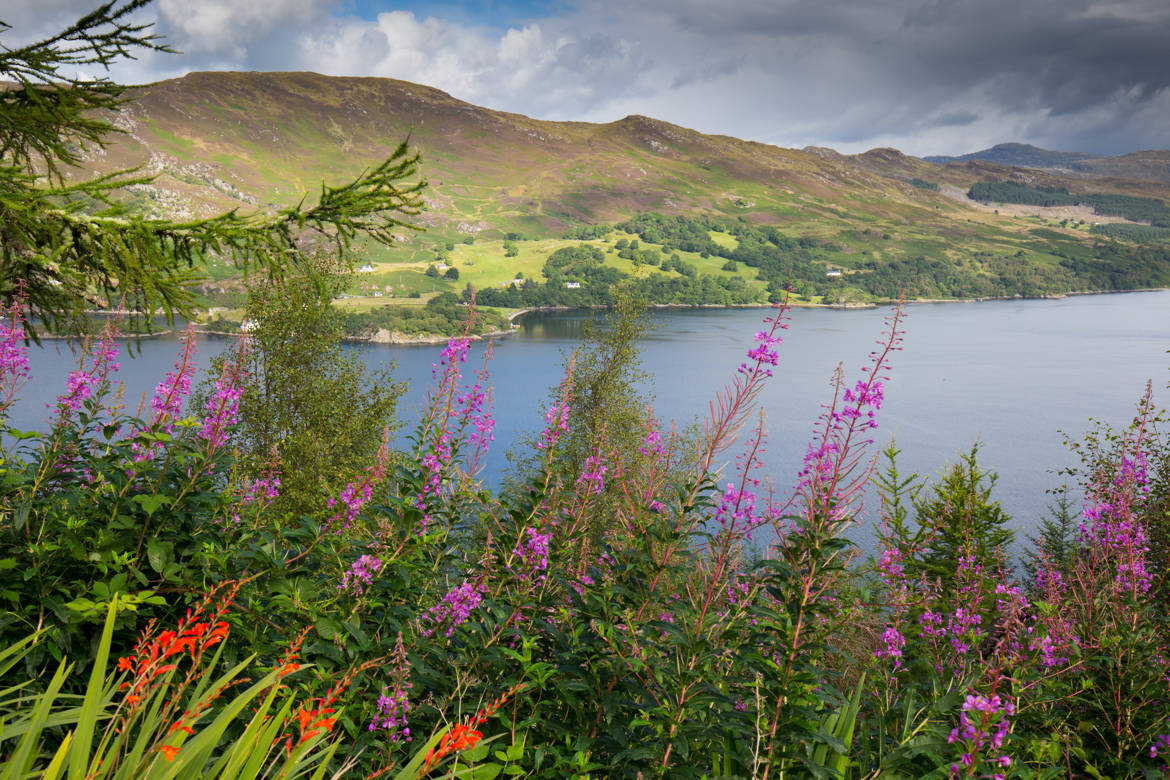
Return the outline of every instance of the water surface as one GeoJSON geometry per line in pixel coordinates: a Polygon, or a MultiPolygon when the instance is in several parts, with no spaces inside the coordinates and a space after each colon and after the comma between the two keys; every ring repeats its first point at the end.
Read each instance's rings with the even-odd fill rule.
{"type": "MultiPolygon", "coordinates": [[[[981,464],[999,473],[996,494],[1021,532],[1033,529],[1052,499],[1045,492],[1062,484],[1055,470],[1072,464],[1060,431],[1079,437],[1092,417],[1120,426],[1128,422],[1148,380],[1164,401],[1170,343],[1170,290],[1061,299],[908,305],[903,349],[894,355],[876,442],[882,446],[893,436],[904,451],[900,469],[934,475],[979,441],[981,464]]],[[[793,483],[822,403],[831,396],[830,379],[840,362],[852,384],[881,335],[888,308],[862,310],[795,309],[780,352],[780,366],[760,400],[768,420],[769,436],[765,467],[781,492],[793,483]]],[[[642,365],[651,378],[648,390],[659,416],[686,424],[704,415],[715,392],[730,380],[769,310],[702,310],[658,310],[651,315],[655,328],[642,343],[642,365]]],[[[538,407],[562,375],[564,355],[578,343],[591,312],[527,315],[516,335],[496,341],[491,369],[498,417],[497,440],[484,477],[496,482],[508,465],[502,454],[522,433],[540,430],[538,407]]],[[[9,416],[17,428],[43,428],[47,403],[63,390],[65,377],[77,361],[59,341],[31,352],[34,378],[9,416]]],[[[394,363],[396,374],[411,383],[398,408],[408,426],[416,419],[440,346],[347,345],[371,365],[394,363]]],[[[141,342],[138,358],[122,360],[121,377],[131,409],[170,368],[180,347],[174,338],[141,342]]],[[[206,336],[197,357],[201,368],[234,340],[206,336]]],[[[467,367],[478,365],[484,345],[475,345],[467,367]]]]}

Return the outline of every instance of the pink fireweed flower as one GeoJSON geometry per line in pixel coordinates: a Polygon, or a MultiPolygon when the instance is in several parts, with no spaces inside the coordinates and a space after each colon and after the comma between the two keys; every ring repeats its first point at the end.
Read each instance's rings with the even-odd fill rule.
{"type": "Polygon", "coordinates": [[[459,366],[466,361],[471,342],[468,337],[450,338],[433,369],[436,384],[428,394],[427,412],[418,427],[416,457],[422,471],[422,482],[411,503],[422,513],[419,534],[425,534],[438,498],[456,470],[461,456],[466,469],[462,476],[467,479],[475,475],[494,437],[495,420],[491,413],[492,397],[487,368],[492,352],[491,344],[485,352],[483,366],[477,371],[474,384],[460,388],[461,373],[459,366]],[[470,445],[469,453],[463,446],[470,445]]]}
{"type": "Polygon", "coordinates": [[[409,693],[411,689],[409,661],[400,631],[391,658],[391,668],[393,672],[393,685],[384,687],[377,701],[375,714],[368,727],[368,731],[386,730],[390,732],[391,742],[411,742],[411,735],[407,715],[411,708],[409,693]]]}
{"type": "Polygon", "coordinates": [[[870,366],[862,369],[868,376],[858,381],[852,388],[845,388],[839,368],[836,381],[837,393],[820,418],[817,431],[809,445],[795,491],[804,505],[803,513],[806,519],[820,518],[831,525],[848,520],[873,468],[873,458],[866,462],[864,448],[873,442],[869,432],[877,427],[876,416],[884,400],[883,382],[891,353],[901,348],[900,324],[904,314],[899,306],[887,319],[888,334],[878,342],[878,349],[870,354],[870,366]]]}
{"type": "Polygon", "coordinates": [[[655,429],[650,429],[646,434],[638,448],[640,454],[647,457],[656,456],[662,456],[665,452],[665,448],[662,437],[659,431],[655,429]]]}
{"type": "MultiPolygon", "coordinates": [[[[174,365],[174,370],[167,373],[165,377],[156,387],[155,392],[150,402],[153,417],[147,424],[148,429],[161,426],[161,430],[166,433],[173,433],[176,421],[181,413],[185,399],[189,394],[195,366],[192,358],[196,349],[196,344],[193,326],[189,326],[183,341],[183,347],[174,365]]],[[[133,458],[136,464],[151,460],[162,448],[162,442],[133,441],[131,447],[134,454],[133,458]]]]}
{"type": "Polygon", "coordinates": [[[26,338],[24,314],[25,299],[22,292],[18,292],[16,299],[6,308],[0,308],[0,416],[12,404],[21,388],[28,380],[31,374],[28,359],[28,346],[23,343],[26,338]]]}
{"type": "Polygon", "coordinates": [[[340,502],[335,498],[331,497],[327,503],[327,508],[337,510],[330,519],[329,524],[339,532],[349,528],[360,512],[362,507],[372,499],[372,484],[367,480],[360,483],[348,482],[340,496],[340,502]]]}
{"type": "Polygon", "coordinates": [[[441,371],[445,372],[448,367],[461,363],[465,363],[471,342],[469,338],[463,337],[451,337],[441,352],[439,362],[432,365],[432,375],[437,377],[441,371]]]}
{"type": "Polygon", "coordinates": [[[471,614],[482,602],[481,588],[477,588],[473,583],[466,583],[448,592],[439,603],[429,609],[422,618],[422,635],[428,638],[441,628],[445,629],[445,636],[450,639],[458,627],[468,620],[471,614]]]}
{"type": "Polygon", "coordinates": [[[715,520],[730,531],[745,530],[750,538],[750,529],[757,525],[755,513],[756,495],[745,486],[741,488],[732,483],[728,483],[725,490],[721,496],[720,503],[715,514],[715,520]]]}
{"type": "Polygon", "coordinates": [[[1128,432],[1123,440],[1123,452],[1118,464],[1095,475],[1087,492],[1080,531],[1081,541],[1097,551],[1116,568],[1114,581],[1118,590],[1134,596],[1148,593],[1152,585],[1152,576],[1147,566],[1149,541],[1142,514],[1150,487],[1144,444],[1146,428],[1152,415],[1152,386],[1148,385],[1140,406],[1139,418],[1133,431],[1128,432]]]}
{"type": "Polygon", "coordinates": [[[754,372],[760,372],[769,377],[773,375],[771,370],[763,366],[778,366],[778,352],[773,347],[783,342],[781,336],[773,330],[772,332],[758,331],[753,338],[758,344],[747,352],[747,356],[750,362],[741,363],[737,372],[748,376],[754,372]]]}
{"type": "Polygon", "coordinates": [[[551,533],[547,534],[542,534],[532,527],[525,527],[511,554],[513,562],[507,567],[518,575],[520,579],[533,582],[537,584],[541,583],[546,579],[549,562],[549,545],[552,537],[551,533]]]}
{"type": "Polygon", "coordinates": [[[407,715],[412,706],[409,697],[409,688],[411,684],[407,683],[405,688],[384,689],[377,700],[375,714],[368,728],[368,731],[385,730],[390,732],[390,738],[392,742],[411,742],[411,736],[407,715]]]}
{"type": "Polygon", "coordinates": [[[605,483],[604,478],[608,468],[602,461],[602,456],[587,456],[583,473],[578,477],[577,482],[585,485],[586,495],[597,495],[604,491],[605,483]]]}
{"type": "Polygon", "coordinates": [[[569,402],[553,403],[545,414],[546,427],[541,434],[540,440],[536,445],[538,449],[546,450],[554,447],[559,440],[568,430],[568,423],[570,407],[569,402]]]}
{"type": "Polygon", "coordinates": [[[59,412],[59,422],[64,422],[75,412],[79,410],[84,402],[94,397],[94,392],[106,387],[109,380],[109,375],[118,371],[121,364],[115,361],[120,349],[114,344],[114,331],[112,327],[107,327],[97,345],[90,355],[88,343],[82,357],[80,367],[69,374],[65,393],[57,397],[57,405],[59,412]]]}
{"type": "Polygon", "coordinates": [[[995,694],[988,696],[977,694],[968,694],[961,710],[959,725],[953,729],[948,738],[948,744],[957,744],[962,751],[959,764],[951,764],[951,774],[954,778],[966,773],[963,769],[971,770],[983,766],[995,768],[1009,768],[1011,763],[1010,757],[1003,750],[1004,743],[1011,728],[1011,718],[1014,714],[1014,705],[1012,701],[995,694]]]}
{"type": "Polygon", "coordinates": [[[215,388],[205,406],[205,413],[198,437],[208,442],[210,450],[214,452],[226,444],[229,430],[238,420],[239,403],[242,393],[242,382],[246,374],[243,362],[248,343],[242,338],[237,348],[236,360],[229,362],[225,361],[215,388]]]}
{"type": "Polygon", "coordinates": [[[906,643],[906,639],[896,627],[890,626],[883,632],[882,638],[886,646],[874,652],[875,658],[888,658],[893,660],[893,666],[896,671],[902,668],[902,663],[903,649],[906,643]]]}
{"type": "Polygon", "coordinates": [[[455,415],[458,419],[457,442],[465,437],[471,451],[464,456],[467,476],[473,476],[479,471],[482,461],[494,439],[494,430],[496,421],[492,413],[493,397],[489,377],[488,367],[493,355],[493,346],[490,342],[484,352],[483,363],[476,372],[474,384],[469,387],[455,399],[455,415]]]}
{"type": "Polygon", "coordinates": [[[337,588],[342,591],[349,592],[356,596],[360,597],[373,582],[374,575],[378,573],[383,566],[382,560],[375,556],[367,555],[362,555],[355,561],[343,575],[341,584],[337,588]]]}
{"type": "Polygon", "coordinates": [[[496,422],[489,409],[491,400],[490,391],[483,391],[481,381],[477,383],[457,398],[457,404],[461,407],[465,426],[469,424],[471,428],[468,438],[472,451],[468,459],[468,472],[475,473],[477,465],[494,440],[494,430],[496,422]]]}
{"type": "MultiPolygon", "coordinates": [[[[1150,759],[1155,759],[1163,754],[1170,753],[1170,734],[1157,735],[1149,751],[1149,755],[1150,759]]],[[[1164,762],[1160,769],[1165,774],[1170,770],[1164,762]]]]}
{"type": "Polygon", "coordinates": [[[173,420],[179,416],[182,410],[184,399],[190,394],[191,382],[195,372],[193,357],[197,349],[193,326],[189,326],[186,334],[183,338],[183,348],[174,365],[174,370],[167,373],[165,378],[156,387],[150,406],[155,415],[154,421],[156,424],[168,418],[173,420]]]}
{"type": "Polygon", "coordinates": [[[242,498],[244,503],[269,503],[279,497],[280,479],[278,475],[271,475],[254,479],[245,492],[242,498]]]}
{"type": "Polygon", "coordinates": [[[278,449],[274,446],[260,474],[245,485],[236,486],[235,491],[238,501],[230,516],[232,524],[238,526],[241,522],[240,513],[247,507],[251,507],[255,518],[259,519],[262,512],[270,506],[280,495],[280,459],[278,449]]]}

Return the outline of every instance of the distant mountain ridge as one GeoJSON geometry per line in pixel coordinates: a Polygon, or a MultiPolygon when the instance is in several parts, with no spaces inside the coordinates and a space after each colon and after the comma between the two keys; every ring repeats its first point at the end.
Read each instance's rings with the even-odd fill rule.
{"type": "Polygon", "coordinates": [[[1105,156],[1079,152],[1053,151],[1023,143],[1002,143],[987,149],[957,156],[924,156],[922,160],[942,165],[977,161],[1016,167],[1046,170],[1077,177],[1120,177],[1164,183],[1170,183],[1170,150],[1147,150],[1113,156],[1105,156]]]}

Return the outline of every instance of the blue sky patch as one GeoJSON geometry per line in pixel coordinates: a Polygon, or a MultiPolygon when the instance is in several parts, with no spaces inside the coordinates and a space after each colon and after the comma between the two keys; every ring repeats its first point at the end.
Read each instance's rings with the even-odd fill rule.
{"type": "Polygon", "coordinates": [[[397,10],[412,11],[418,18],[433,17],[440,18],[463,25],[503,29],[521,24],[528,21],[551,17],[568,10],[570,3],[566,0],[439,0],[347,0],[338,8],[338,13],[355,15],[364,19],[373,20],[379,13],[397,10]]]}

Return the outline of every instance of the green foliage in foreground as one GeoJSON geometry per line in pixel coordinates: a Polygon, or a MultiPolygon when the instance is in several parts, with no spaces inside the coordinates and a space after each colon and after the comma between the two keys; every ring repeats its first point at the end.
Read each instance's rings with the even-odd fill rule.
{"type": "MultiPolygon", "coordinates": [[[[396,424],[393,412],[405,385],[394,380],[388,368],[369,372],[359,357],[342,349],[340,342],[347,319],[333,307],[332,300],[348,279],[339,260],[319,256],[305,262],[306,273],[252,284],[246,309],[248,347],[243,354],[239,425],[231,439],[239,467],[256,477],[283,464],[296,464],[296,469],[285,469],[273,509],[320,514],[328,498],[336,494],[351,475],[371,462],[396,424]]],[[[215,362],[214,377],[229,369],[230,357],[215,362]]],[[[202,394],[204,398],[214,392],[210,378],[202,394]]]]}
{"type": "Polygon", "coordinates": [[[184,414],[175,411],[176,377],[164,381],[149,419],[127,417],[109,405],[110,345],[99,345],[74,382],[59,403],[60,420],[51,432],[22,438],[0,461],[0,568],[11,617],[0,624],[3,645],[21,648],[0,687],[21,686],[13,698],[0,694],[3,769],[48,771],[73,721],[70,695],[97,697],[90,734],[136,703],[133,679],[156,680],[138,661],[111,679],[108,658],[147,658],[153,640],[175,650],[178,668],[160,674],[160,696],[141,710],[152,726],[132,734],[152,772],[241,760],[277,771],[306,734],[317,738],[305,771],[353,771],[493,777],[504,772],[531,777],[947,777],[953,772],[1023,778],[1159,772],[1170,726],[1165,719],[1168,631],[1163,593],[1167,440],[1147,397],[1131,430],[1102,433],[1083,446],[1084,529],[1059,558],[1041,554],[1031,582],[1017,581],[1004,563],[1002,517],[973,452],[932,487],[890,469],[882,481],[884,512],[906,533],[883,533],[877,559],[861,565],[841,535],[859,520],[855,502],[866,481],[865,460],[898,332],[896,320],[869,370],[855,385],[843,384],[816,430],[792,501],[775,506],[757,464],[765,433],[753,405],[775,364],[782,311],[764,330],[694,440],[685,441],[638,415],[626,384],[637,357],[625,342],[630,321],[602,334],[550,399],[532,459],[513,488],[495,495],[473,478],[491,433],[486,372],[463,378],[468,342],[455,339],[446,348],[409,452],[350,468],[326,512],[276,502],[230,445],[233,426],[251,425],[235,405],[243,373],[222,372],[211,395],[184,414]],[[218,636],[203,665],[180,640],[218,636]],[[183,691],[224,691],[201,710],[183,691]],[[252,687],[222,689],[223,675],[249,675],[252,687]],[[734,452],[740,466],[716,477],[715,467],[734,452]],[[23,722],[45,735],[23,743],[23,722]],[[773,541],[762,555],[748,537],[773,541]],[[233,701],[264,702],[258,714],[233,701]],[[105,620],[107,640],[90,641],[105,620]]]}

